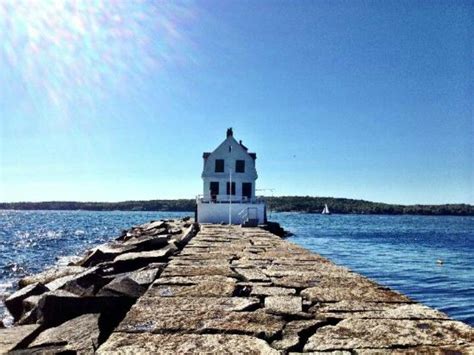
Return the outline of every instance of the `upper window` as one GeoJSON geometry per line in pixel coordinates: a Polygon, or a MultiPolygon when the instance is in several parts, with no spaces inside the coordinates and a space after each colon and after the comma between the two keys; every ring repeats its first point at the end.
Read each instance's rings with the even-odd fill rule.
{"type": "Polygon", "coordinates": [[[236,160],[236,164],[235,171],[238,173],[244,173],[245,171],[245,160],[236,160]]]}
{"type": "Polygon", "coordinates": [[[216,159],[215,162],[215,172],[224,172],[224,160],[222,159],[216,159]]]}

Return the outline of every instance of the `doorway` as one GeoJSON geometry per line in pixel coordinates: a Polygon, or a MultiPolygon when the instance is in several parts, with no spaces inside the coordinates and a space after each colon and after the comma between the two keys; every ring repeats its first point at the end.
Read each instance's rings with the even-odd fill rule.
{"type": "Polygon", "coordinates": [[[242,196],[247,198],[250,199],[252,198],[252,183],[242,183],[242,196]]]}
{"type": "Polygon", "coordinates": [[[217,196],[219,193],[219,182],[210,182],[210,196],[212,201],[216,201],[217,197],[217,196]]]}

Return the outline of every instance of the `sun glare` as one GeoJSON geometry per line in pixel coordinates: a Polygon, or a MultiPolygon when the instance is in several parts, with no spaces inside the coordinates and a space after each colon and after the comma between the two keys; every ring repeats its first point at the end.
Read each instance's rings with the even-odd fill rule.
{"type": "MultiPolygon", "coordinates": [[[[1,0],[0,5],[0,62],[2,70],[8,70],[10,77],[19,80],[30,96],[64,110],[74,101],[92,101],[106,94],[111,90],[122,90],[126,82],[127,87],[131,84],[140,85],[140,81],[154,72],[187,60],[187,49],[186,27],[194,15],[191,4],[172,1],[102,0],[63,1],[58,0],[1,0]]],[[[8,89],[8,82],[2,84],[3,89],[8,89]]]]}

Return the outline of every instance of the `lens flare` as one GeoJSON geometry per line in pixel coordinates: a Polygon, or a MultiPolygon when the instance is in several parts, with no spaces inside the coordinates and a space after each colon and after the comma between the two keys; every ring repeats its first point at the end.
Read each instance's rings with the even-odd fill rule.
{"type": "MultiPolygon", "coordinates": [[[[79,102],[85,103],[94,101],[117,90],[128,89],[134,85],[138,88],[146,78],[170,66],[181,65],[193,60],[191,52],[192,43],[188,39],[187,32],[195,16],[192,4],[173,1],[120,0],[0,0],[0,70],[7,70],[10,77],[21,83],[30,99],[65,110],[75,107],[79,102]]],[[[2,83],[2,90],[8,90],[8,83],[2,83]]]]}

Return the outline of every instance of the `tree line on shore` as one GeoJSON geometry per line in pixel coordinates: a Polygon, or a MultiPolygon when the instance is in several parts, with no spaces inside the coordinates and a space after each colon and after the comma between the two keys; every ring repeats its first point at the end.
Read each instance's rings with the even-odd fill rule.
{"type": "MultiPolygon", "coordinates": [[[[289,212],[320,213],[326,203],[332,213],[343,214],[403,214],[426,215],[474,215],[474,206],[465,204],[421,205],[406,205],[390,204],[343,198],[299,196],[281,196],[277,197],[266,197],[268,209],[277,212],[289,212]]],[[[174,199],[169,200],[126,201],[120,202],[82,202],[64,201],[0,203],[0,209],[23,210],[78,210],[101,211],[178,211],[189,212],[195,210],[195,199],[174,199]]]]}

